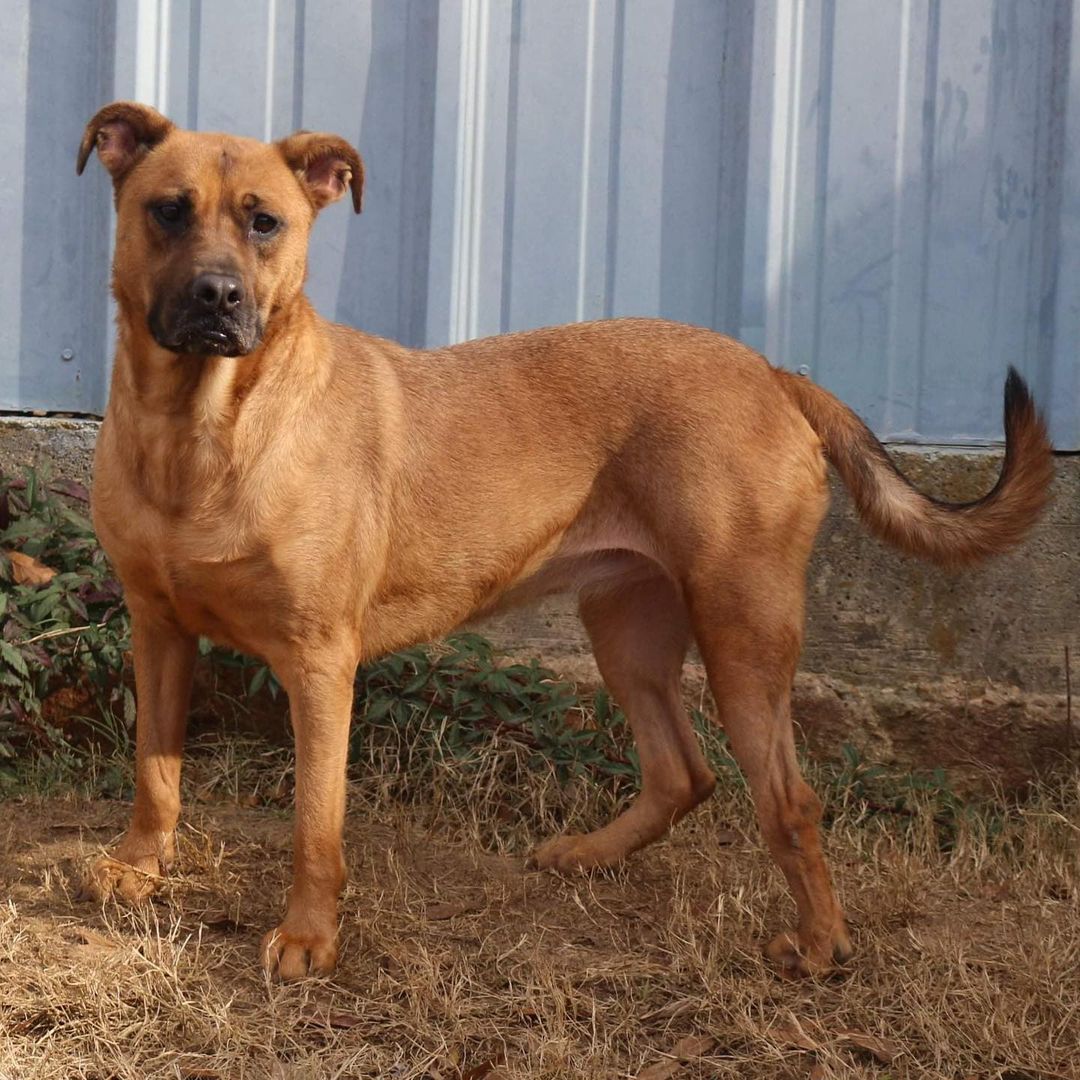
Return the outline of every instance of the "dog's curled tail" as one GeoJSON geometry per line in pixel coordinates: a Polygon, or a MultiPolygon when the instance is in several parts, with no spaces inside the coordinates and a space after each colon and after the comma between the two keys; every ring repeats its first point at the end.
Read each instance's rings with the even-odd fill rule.
{"type": "Polygon", "coordinates": [[[879,441],[855,414],[831,394],[801,376],[776,369],[784,387],[821,440],[827,455],[849,490],[862,520],[875,535],[905,552],[951,568],[975,562],[1013,547],[1025,537],[1047,504],[1054,469],[1051,446],[1044,423],[1020,374],[1010,367],[1004,393],[1005,456],[1000,474],[990,493],[970,503],[945,503],[920,493],[896,467],[879,441]]]}

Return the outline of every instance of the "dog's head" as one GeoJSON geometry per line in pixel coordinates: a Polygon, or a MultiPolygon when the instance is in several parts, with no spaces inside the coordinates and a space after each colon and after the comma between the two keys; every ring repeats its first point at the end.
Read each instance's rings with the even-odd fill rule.
{"type": "Polygon", "coordinates": [[[351,189],[354,210],[360,213],[364,171],[358,152],[339,136],[302,131],[271,144],[245,138],[181,130],[153,109],[136,103],[116,102],[100,110],[87,125],[78,154],[77,172],[81,174],[94,147],[113,180],[117,213],[114,290],[125,317],[144,320],[158,345],[178,354],[241,356],[256,349],[272,316],[301,290],[305,275],[308,237],[316,212],[351,189]]]}

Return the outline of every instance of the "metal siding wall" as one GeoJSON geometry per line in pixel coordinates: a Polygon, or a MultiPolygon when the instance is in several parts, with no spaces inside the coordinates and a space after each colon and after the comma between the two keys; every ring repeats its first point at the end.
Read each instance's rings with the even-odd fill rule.
{"type": "Polygon", "coordinates": [[[782,364],[807,367],[889,439],[943,443],[1000,439],[1000,386],[1008,362],[1023,369],[1047,408],[1059,447],[1080,448],[1080,72],[1072,61],[1080,44],[1072,0],[758,0],[253,0],[249,3],[196,0],[9,0],[0,52],[0,91],[11,104],[0,118],[0,232],[11,255],[0,269],[0,407],[100,411],[104,403],[110,333],[107,301],[108,184],[99,168],[76,181],[71,162],[82,124],[98,105],[116,96],[148,100],[181,124],[274,138],[300,127],[336,130],[358,144],[369,169],[364,216],[334,207],[315,226],[309,287],[326,315],[414,344],[437,344],[504,330],[619,314],[661,314],[734,333],[782,364]]]}
{"type": "Polygon", "coordinates": [[[74,155],[85,120],[86,102],[99,100],[111,83],[113,4],[62,0],[46,5],[19,0],[5,7],[5,31],[0,49],[0,87],[5,105],[0,128],[4,149],[0,170],[0,231],[4,252],[0,292],[0,407],[98,411],[103,400],[108,329],[107,309],[101,298],[109,250],[108,186],[100,176],[81,186],[74,182],[74,155]]]}
{"type": "Polygon", "coordinates": [[[21,369],[20,316],[22,281],[22,252],[23,206],[25,189],[27,68],[29,59],[29,0],[10,3],[6,16],[6,33],[0,35],[0,98],[11,106],[0,110],[0,144],[5,148],[0,163],[0,237],[5,255],[0,261],[0,406],[17,405],[23,400],[19,388],[19,374],[21,369]]]}

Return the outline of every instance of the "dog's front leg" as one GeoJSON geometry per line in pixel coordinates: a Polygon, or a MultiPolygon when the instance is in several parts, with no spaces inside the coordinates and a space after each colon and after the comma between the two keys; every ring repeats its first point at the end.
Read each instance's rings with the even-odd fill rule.
{"type": "Polygon", "coordinates": [[[354,680],[357,658],[352,648],[321,651],[320,656],[295,659],[277,669],[289,696],[296,751],[296,778],[293,877],[283,922],[263,939],[263,960],[267,970],[285,980],[332,973],[337,961],[338,895],[346,879],[342,845],[346,784],[346,764],[354,680]]]}
{"type": "Polygon", "coordinates": [[[152,894],[160,876],[170,867],[175,855],[174,832],[180,811],[180,771],[197,640],[180,629],[166,613],[129,597],[137,699],[136,745],[136,792],[130,826],[110,856],[98,859],[91,868],[89,888],[99,899],[114,893],[134,903],[152,894]]]}

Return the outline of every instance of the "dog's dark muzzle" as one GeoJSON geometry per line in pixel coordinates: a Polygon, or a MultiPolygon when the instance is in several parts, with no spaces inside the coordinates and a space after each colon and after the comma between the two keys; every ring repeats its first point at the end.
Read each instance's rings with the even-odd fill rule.
{"type": "Polygon", "coordinates": [[[262,335],[256,310],[239,278],[224,273],[204,272],[198,275],[168,309],[163,305],[156,305],[149,318],[150,330],[158,344],[173,352],[197,355],[241,356],[253,351],[262,335]]]}

